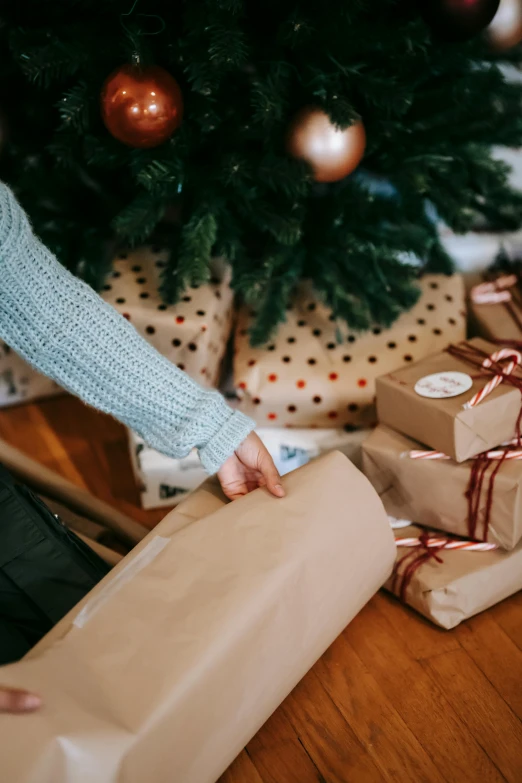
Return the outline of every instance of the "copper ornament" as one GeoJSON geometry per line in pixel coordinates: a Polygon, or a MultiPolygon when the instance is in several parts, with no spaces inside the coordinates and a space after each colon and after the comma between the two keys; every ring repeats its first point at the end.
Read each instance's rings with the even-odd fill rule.
{"type": "Polygon", "coordinates": [[[322,109],[313,106],[303,108],[294,118],[290,127],[287,140],[287,151],[294,157],[305,160],[312,166],[315,181],[325,183],[341,180],[356,169],[363,156],[366,143],[366,136],[363,124],[360,120],[346,129],[342,130],[338,129],[322,109]]]}
{"type": "Polygon", "coordinates": [[[103,121],[111,134],[117,139],[128,146],[138,148],[148,148],[157,146],[166,141],[181,124],[183,113],[183,100],[181,90],[175,79],[164,69],[158,66],[152,66],[140,69],[131,65],[124,65],[112,73],[105,82],[101,94],[101,105],[103,121]]]}

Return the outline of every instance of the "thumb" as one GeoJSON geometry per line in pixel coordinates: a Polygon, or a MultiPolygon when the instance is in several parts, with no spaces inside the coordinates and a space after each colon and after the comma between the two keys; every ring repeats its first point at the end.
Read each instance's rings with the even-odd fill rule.
{"type": "Polygon", "coordinates": [[[41,700],[39,696],[20,689],[5,688],[0,686],[0,713],[20,713],[31,712],[37,709],[41,706],[41,700]]]}
{"type": "Polygon", "coordinates": [[[267,489],[269,490],[272,495],[281,498],[285,496],[285,491],[282,485],[280,475],[268,450],[264,449],[260,456],[259,465],[259,470],[265,480],[267,489]]]}

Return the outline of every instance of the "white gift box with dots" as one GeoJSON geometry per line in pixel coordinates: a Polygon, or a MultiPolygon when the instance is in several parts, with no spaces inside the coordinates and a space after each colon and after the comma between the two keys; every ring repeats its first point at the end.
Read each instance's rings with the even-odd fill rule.
{"type": "Polygon", "coordinates": [[[207,386],[217,386],[222,362],[232,325],[233,294],[229,284],[229,274],[225,265],[218,259],[213,262],[210,282],[188,289],[175,306],[163,303],[158,291],[161,280],[161,273],[165,266],[166,254],[159,249],[146,247],[127,254],[122,254],[115,260],[112,275],[108,280],[102,293],[105,300],[133,324],[139,333],[163,355],[200,383],[207,386]]]}
{"type": "MultiPolygon", "coordinates": [[[[198,487],[208,477],[200,463],[196,450],[192,451],[185,459],[176,459],[163,455],[147,446],[141,438],[132,431],[128,431],[130,452],[134,475],[139,489],[141,506],[145,509],[175,506],[190,492],[198,487]]],[[[332,450],[342,451],[359,468],[361,464],[361,445],[370,430],[360,430],[348,433],[341,429],[302,429],[268,428],[256,430],[258,434],[271,454],[280,474],[284,475],[304,465],[312,459],[332,450]]]]}
{"type": "Polygon", "coordinates": [[[0,407],[6,407],[22,403],[30,402],[64,393],[63,389],[53,381],[39,373],[4,343],[0,341],[0,407]]]}
{"type": "Polygon", "coordinates": [[[197,488],[207,477],[195,449],[185,459],[176,459],[166,456],[147,446],[138,435],[129,430],[128,432],[131,461],[140,496],[140,501],[142,508],[147,509],[175,506],[191,491],[197,488]]]}
{"type": "Polygon", "coordinates": [[[375,328],[363,334],[353,333],[334,321],[330,310],[315,298],[309,286],[302,286],[284,323],[279,328],[273,340],[264,348],[252,348],[247,332],[253,316],[245,309],[240,313],[235,338],[234,383],[239,400],[237,407],[246,414],[252,416],[260,427],[287,427],[346,428],[374,426],[376,419],[374,402],[376,377],[443,349],[450,343],[466,338],[466,319],[464,285],[461,276],[426,275],[420,280],[421,296],[417,303],[409,312],[402,314],[390,329],[375,328]]]}

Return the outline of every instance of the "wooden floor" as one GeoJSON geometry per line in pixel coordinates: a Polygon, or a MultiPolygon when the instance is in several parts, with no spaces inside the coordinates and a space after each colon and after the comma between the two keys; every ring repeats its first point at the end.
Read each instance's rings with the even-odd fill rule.
{"type": "MultiPolygon", "coordinates": [[[[437,629],[387,595],[379,594],[369,603],[274,714],[222,778],[220,783],[363,783],[379,781],[402,783],[489,783],[495,781],[522,782],[522,593],[448,633],[437,629]]],[[[58,398],[43,403],[0,411],[0,436],[151,528],[166,512],[144,512],[137,507],[138,497],[130,469],[124,430],[116,423],[69,398],[58,398]]]]}

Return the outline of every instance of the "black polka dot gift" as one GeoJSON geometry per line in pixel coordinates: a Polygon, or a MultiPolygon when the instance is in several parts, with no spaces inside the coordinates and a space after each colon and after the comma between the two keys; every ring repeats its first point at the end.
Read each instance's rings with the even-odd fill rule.
{"type": "Polygon", "coordinates": [[[145,247],[131,253],[123,254],[115,260],[113,273],[103,292],[103,298],[133,324],[139,333],[163,355],[203,385],[217,386],[222,362],[231,329],[233,296],[226,267],[217,259],[214,263],[211,280],[206,284],[189,288],[176,305],[165,305],[158,292],[161,272],[167,255],[157,248],[145,247]]]}

